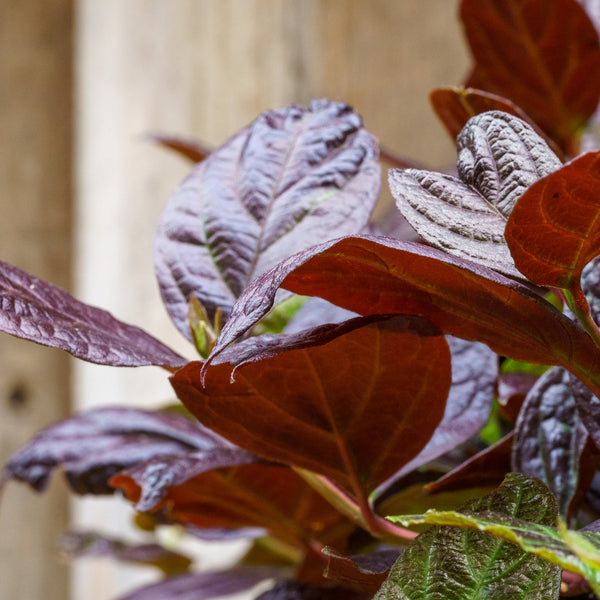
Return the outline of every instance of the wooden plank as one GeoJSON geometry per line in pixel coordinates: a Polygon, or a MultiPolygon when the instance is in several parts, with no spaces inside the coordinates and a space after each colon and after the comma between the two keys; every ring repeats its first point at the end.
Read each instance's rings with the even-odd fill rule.
{"type": "MultiPolygon", "coordinates": [[[[368,127],[392,149],[437,165],[453,162],[455,152],[428,106],[427,93],[431,87],[458,82],[465,71],[466,58],[455,19],[456,3],[425,0],[188,0],[78,0],[76,191],[78,196],[76,289],[79,297],[112,310],[120,318],[142,326],[190,357],[194,355],[169,321],[159,299],[150,258],[154,226],[169,195],[190,167],[183,161],[143,142],[143,133],[157,131],[196,137],[217,145],[266,109],[326,96],[347,101],[363,114],[368,127]]],[[[110,403],[132,403],[150,407],[173,399],[164,373],[157,369],[121,370],[78,364],[75,370],[75,389],[79,409],[110,403]]],[[[90,600],[108,600],[148,579],[142,572],[91,561],[76,567],[73,596],[90,600]]],[[[130,538],[130,511],[117,501],[101,504],[112,511],[109,517],[94,501],[77,506],[76,522],[130,538]]],[[[222,561],[214,545],[202,553],[200,566],[205,568],[222,561]]]]}
{"type": "MultiPolygon", "coordinates": [[[[40,3],[35,0],[10,0],[0,4],[0,162],[2,190],[0,197],[0,258],[67,288],[70,284],[71,180],[72,2],[68,0],[40,3]]],[[[9,484],[3,495],[0,513],[0,598],[63,600],[68,597],[68,569],[57,559],[56,540],[68,525],[67,496],[64,484],[58,480],[45,495],[39,497],[23,485],[9,484]]],[[[41,428],[65,416],[69,409],[69,359],[65,353],[47,349],[2,335],[0,341],[0,463],[41,428]]]]}

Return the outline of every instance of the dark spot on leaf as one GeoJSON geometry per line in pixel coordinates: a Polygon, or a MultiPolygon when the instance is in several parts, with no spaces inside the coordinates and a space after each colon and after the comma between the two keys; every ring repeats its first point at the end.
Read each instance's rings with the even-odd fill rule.
{"type": "Polygon", "coordinates": [[[557,197],[558,199],[560,194],[557,192],[556,192],[551,196],[556,199],[557,197]]]}

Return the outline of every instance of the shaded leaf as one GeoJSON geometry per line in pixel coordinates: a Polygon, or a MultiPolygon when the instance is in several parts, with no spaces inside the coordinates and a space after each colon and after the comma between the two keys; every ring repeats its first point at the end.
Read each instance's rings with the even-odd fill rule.
{"type": "Polygon", "coordinates": [[[119,600],[208,600],[245,591],[263,581],[281,575],[278,570],[271,568],[251,568],[245,567],[231,569],[223,571],[210,571],[199,573],[195,573],[165,580],[139,589],[125,596],[120,597],[119,600]]]}
{"type": "Polygon", "coordinates": [[[358,498],[364,497],[418,453],[428,441],[442,417],[450,384],[450,354],[444,337],[424,320],[413,317],[356,318],[340,325],[328,325],[294,336],[268,337],[266,346],[257,338],[232,346],[219,357],[220,364],[213,363],[207,371],[203,387],[200,383],[201,363],[191,363],[170,379],[180,400],[205,425],[257,454],[325,475],[358,498]],[[235,369],[232,383],[232,365],[241,364],[235,369]],[[427,415],[422,410],[424,401],[427,405],[427,415]],[[254,355],[250,360],[248,347],[254,355]]]}
{"type": "Polygon", "coordinates": [[[513,424],[516,422],[519,412],[527,394],[539,378],[537,375],[526,372],[504,372],[499,374],[497,387],[498,401],[501,407],[501,414],[513,424]]]}
{"type": "Polygon", "coordinates": [[[514,434],[510,433],[500,440],[472,457],[436,481],[424,486],[428,491],[437,493],[489,485],[498,485],[510,470],[511,466],[511,453],[514,434]]]}
{"type": "Polygon", "coordinates": [[[433,460],[464,442],[477,433],[486,424],[494,397],[499,357],[484,345],[476,342],[470,342],[449,336],[447,340],[450,348],[452,359],[452,383],[446,404],[444,416],[428,443],[415,458],[405,465],[393,476],[392,481],[396,480],[428,462],[433,460]]]}
{"type": "Polygon", "coordinates": [[[350,556],[341,555],[331,548],[325,548],[324,553],[328,559],[325,575],[326,578],[353,589],[359,590],[371,595],[375,594],[387,576],[389,571],[404,549],[402,546],[394,548],[384,548],[365,554],[350,556]]]}
{"type": "Polygon", "coordinates": [[[232,445],[198,423],[178,415],[118,407],[93,410],[71,418],[50,427],[36,435],[31,441],[12,455],[4,467],[4,477],[26,482],[39,492],[46,487],[51,472],[59,466],[63,469],[73,490],[82,494],[110,494],[114,491],[107,482],[111,476],[123,469],[160,454],[185,455],[193,451],[216,449],[232,449],[232,445]]]}
{"type": "Polygon", "coordinates": [[[419,235],[432,245],[458,257],[469,259],[512,276],[522,277],[515,267],[504,237],[506,223],[516,201],[531,184],[560,167],[561,162],[551,151],[545,142],[527,123],[507,113],[492,111],[471,118],[459,134],[457,141],[459,179],[440,173],[410,169],[389,171],[389,184],[399,210],[419,235]]]}
{"type": "Polygon", "coordinates": [[[288,580],[276,583],[274,587],[255,598],[255,600],[367,600],[363,594],[341,587],[323,587],[312,585],[303,584],[292,580],[288,580]]]}
{"type": "Polygon", "coordinates": [[[285,327],[284,332],[287,334],[299,333],[307,329],[314,328],[327,323],[340,323],[357,316],[357,314],[339,307],[318,297],[314,297],[307,300],[285,327]]]}
{"type": "Polygon", "coordinates": [[[152,141],[175,152],[185,158],[195,163],[200,162],[207,158],[212,151],[212,148],[205,144],[196,140],[187,139],[176,136],[172,136],[161,134],[151,134],[147,137],[152,141]]]}
{"type": "Polygon", "coordinates": [[[582,290],[588,303],[592,319],[598,324],[600,324],[600,257],[597,257],[586,265],[583,269],[580,282],[582,290]]]}
{"type": "MultiPolygon", "coordinates": [[[[449,600],[474,600],[484,598],[534,600],[547,600],[558,597],[560,586],[560,569],[537,556],[527,554],[517,546],[479,531],[450,527],[435,526],[413,540],[392,569],[388,578],[374,599],[415,600],[440,597],[449,600]]],[[[486,497],[466,504],[459,513],[430,511],[424,515],[401,517],[390,517],[390,520],[409,524],[429,522],[452,525],[483,521],[487,514],[492,514],[504,523],[521,523],[536,530],[551,530],[557,519],[557,508],[553,497],[541,482],[516,474],[510,474],[499,488],[486,497]],[[441,516],[451,515],[452,518],[441,520],[441,516]]]]}
{"type": "Polygon", "coordinates": [[[523,110],[507,98],[481,90],[469,88],[451,87],[434,89],[430,94],[430,101],[435,111],[453,140],[455,140],[469,119],[474,116],[489,111],[500,111],[519,118],[524,121],[535,130],[537,134],[541,136],[555,154],[561,158],[561,150],[529,117],[523,110]]]}
{"type": "Polygon", "coordinates": [[[93,532],[70,532],[60,537],[60,550],[70,559],[85,557],[106,557],[125,562],[156,567],[168,575],[172,575],[187,571],[193,562],[190,558],[180,553],[171,551],[156,543],[136,544],[130,544],[119,540],[108,538],[103,535],[93,532]]]}
{"type": "Polygon", "coordinates": [[[600,46],[597,32],[577,0],[510,0],[503,2],[492,0],[462,0],[461,15],[467,39],[476,64],[473,82],[477,87],[510,99],[520,107],[554,139],[569,154],[575,154],[577,133],[594,111],[600,98],[600,46]]]}
{"type": "Polygon", "coordinates": [[[132,480],[139,483],[141,490],[141,495],[136,504],[136,509],[143,512],[152,510],[165,499],[172,487],[184,484],[192,478],[217,468],[238,466],[260,462],[258,458],[245,450],[231,446],[222,446],[179,455],[163,454],[138,463],[113,477],[110,481],[111,485],[121,485],[121,482],[132,480]]]}
{"type": "Polygon", "coordinates": [[[580,418],[596,446],[600,449],[600,400],[580,381],[574,377],[570,377],[570,388],[574,398],[580,418]]]}
{"type": "Polygon", "coordinates": [[[187,361],[172,350],[144,331],[134,326],[121,322],[105,311],[78,301],[62,289],[39,279],[9,264],[0,261],[0,331],[47,346],[64,349],[80,359],[100,364],[120,366],[134,366],[155,365],[173,368],[182,366],[187,361]]]}
{"type": "Polygon", "coordinates": [[[160,221],[155,238],[155,267],[165,305],[176,326],[189,339],[190,333],[186,318],[188,301],[194,293],[212,318],[218,308],[227,316],[235,300],[250,281],[291,254],[337,235],[358,231],[366,224],[379,191],[380,180],[376,140],[362,128],[361,118],[344,104],[322,100],[313,102],[309,108],[289,107],[265,113],[218,149],[194,169],[170,199],[160,221]]]}
{"type": "Polygon", "coordinates": [[[570,384],[571,376],[566,370],[560,367],[555,367],[542,375],[527,396],[515,427],[512,458],[512,470],[543,480],[556,497],[561,515],[566,518],[572,500],[578,488],[580,458],[587,440],[587,432],[579,417],[570,384]]]}
{"type": "MultiPolygon", "coordinates": [[[[268,464],[254,463],[205,471],[183,482],[175,481],[168,489],[165,483],[159,502],[151,507],[146,503],[143,508],[164,514],[166,518],[201,528],[231,529],[264,527],[273,536],[295,547],[306,549],[312,539],[344,549],[347,537],[355,529],[354,525],[340,514],[299,476],[287,467],[268,464]]],[[[129,500],[138,504],[145,497],[153,497],[159,500],[159,495],[147,493],[154,487],[152,470],[134,469],[120,473],[111,479],[111,484],[123,490],[129,500]]]]}
{"type": "Polygon", "coordinates": [[[578,286],[584,266],[600,253],[600,198],[597,191],[600,183],[600,151],[583,155],[532,185],[521,198],[513,210],[506,228],[506,239],[518,269],[532,281],[538,284],[574,290],[578,286]]]}
{"type": "Polygon", "coordinates": [[[385,238],[355,236],[325,243],[293,256],[254,282],[240,298],[216,343],[207,365],[228,345],[240,336],[268,311],[279,286],[300,294],[317,295],[344,308],[363,314],[414,314],[428,319],[444,332],[461,338],[483,342],[499,354],[530,362],[561,365],[571,369],[591,387],[598,389],[597,376],[598,350],[589,336],[576,325],[526,286],[482,266],[453,257],[429,247],[385,238]]]}

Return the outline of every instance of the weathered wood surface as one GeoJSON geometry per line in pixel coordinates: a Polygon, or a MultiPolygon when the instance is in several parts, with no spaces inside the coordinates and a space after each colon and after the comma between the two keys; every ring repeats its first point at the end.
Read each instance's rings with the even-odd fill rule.
{"type": "MultiPolygon", "coordinates": [[[[456,3],[430,0],[230,0],[77,0],[75,103],[76,107],[75,172],[77,207],[75,213],[75,290],[78,297],[111,310],[116,316],[142,326],[188,355],[193,355],[169,321],[159,300],[150,257],[154,225],[168,196],[189,169],[187,163],[143,141],[143,133],[157,131],[197,137],[217,145],[264,110],[323,96],[347,101],[362,114],[368,128],[395,151],[438,167],[454,161],[454,149],[429,107],[427,96],[432,87],[458,83],[466,71],[467,61],[456,16],[456,3]]],[[[173,398],[163,372],[157,369],[124,370],[77,364],[74,391],[79,408],[127,402],[150,407],[173,398]]],[[[115,567],[109,561],[84,561],[75,569],[73,599],[106,600],[140,583],[145,575],[115,567]]],[[[75,511],[77,524],[99,528],[115,535],[128,534],[131,512],[117,501],[80,503],[75,511]]],[[[3,227],[13,232],[53,226],[68,193],[57,199],[44,180],[44,191],[52,201],[33,209],[34,221],[20,214],[3,219],[3,227]]],[[[6,255],[5,247],[40,255],[37,260],[59,263],[63,256],[58,244],[34,251],[24,244],[9,243],[8,231],[0,240],[5,258],[18,262],[18,255],[6,255]]],[[[47,105],[31,119],[43,119],[46,127],[57,127],[69,100],[50,100],[47,93],[36,94],[47,105]]],[[[56,1],[29,9],[28,19],[47,23],[46,37],[56,36],[57,24],[48,21],[47,11],[61,3],[56,1]]],[[[3,44],[15,45],[25,34],[17,34],[7,18],[0,20],[3,44]]],[[[203,568],[222,560],[214,550],[202,555],[203,568]]],[[[40,353],[49,361],[63,361],[61,353],[44,350],[40,353]]],[[[12,10],[34,4],[33,0],[4,3],[12,10]]],[[[35,271],[37,262],[22,259],[20,265],[35,271]]],[[[17,431],[16,426],[3,418],[2,430],[17,431]]],[[[20,60],[31,65],[40,59],[36,54],[20,60]]],[[[0,519],[18,522],[17,514],[1,515],[0,519]]],[[[14,598],[37,598],[40,594],[16,594],[14,598]]],[[[28,529],[26,536],[36,542],[38,533],[28,529]]],[[[49,152],[48,160],[57,161],[57,151],[49,152]]],[[[58,279],[40,266],[38,273],[58,279]]],[[[4,583],[4,571],[0,571],[0,591],[4,583]]],[[[2,339],[0,353],[10,346],[2,339]]],[[[13,205],[9,195],[0,202],[13,205]]],[[[13,136],[2,135],[3,145],[13,136]]],[[[9,442],[13,450],[21,439],[9,442]]],[[[4,51],[0,64],[8,61],[4,51]]],[[[24,381],[34,381],[27,372],[24,381]]],[[[48,506],[47,496],[39,504],[48,506]]]]}
{"type": "MultiPolygon", "coordinates": [[[[0,258],[65,287],[70,285],[71,216],[72,18],[73,8],[70,0],[54,0],[46,4],[33,0],[10,0],[0,3],[0,174],[0,258]]],[[[0,504],[0,597],[21,600],[31,599],[62,600],[68,597],[68,569],[57,558],[56,545],[58,537],[67,527],[67,495],[63,484],[58,480],[44,496],[38,496],[24,486],[9,483],[0,504]]],[[[0,463],[41,428],[68,414],[70,399],[69,359],[65,353],[47,349],[3,335],[0,339],[0,463]]]]}

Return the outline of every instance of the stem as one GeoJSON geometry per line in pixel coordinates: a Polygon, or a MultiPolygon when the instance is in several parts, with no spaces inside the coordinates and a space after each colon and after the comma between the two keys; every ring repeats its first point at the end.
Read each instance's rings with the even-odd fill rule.
{"type": "Polygon", "coordinates": [[[593,340],[596,346],[600,348],[600,330],[592,317],[589,305],[579,282],[572,290],[564,290],[564,295],[567,301],[569,307],[578,319],[583,327],[593,340]]]}
{"type": "Polygon", "coordinates": [[[366,499],[358,503],[345,492],[324,476],[302,469],[294,467],[296,472],[342,514],[375,537],[382,537],[387,534],[397,538],[412,539],[419,534],[396,525],[375,514],[366,499]]]}

